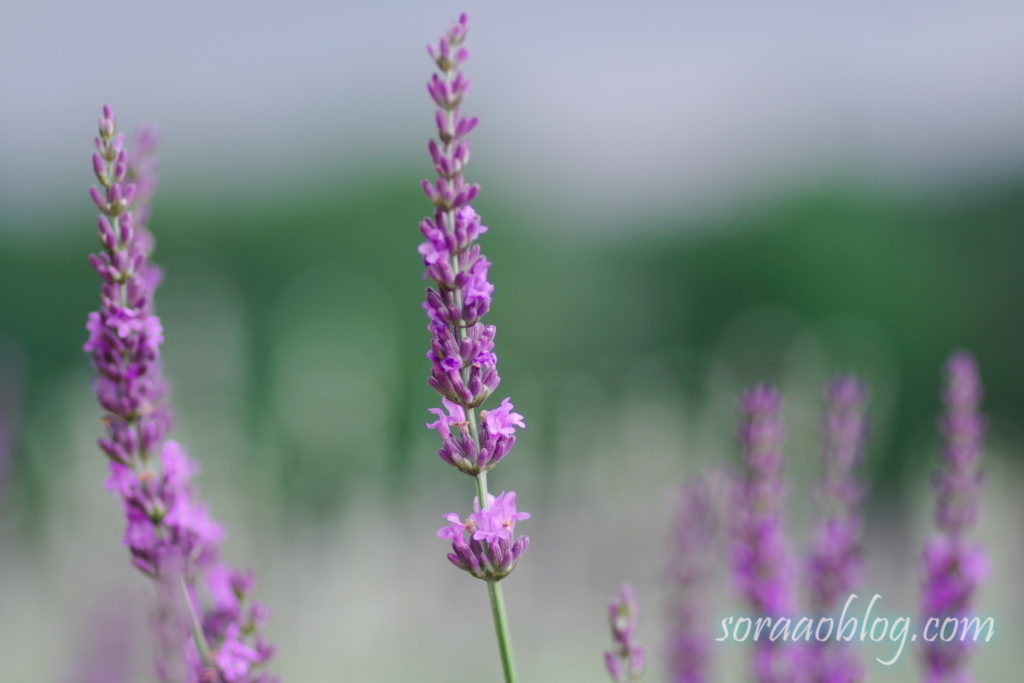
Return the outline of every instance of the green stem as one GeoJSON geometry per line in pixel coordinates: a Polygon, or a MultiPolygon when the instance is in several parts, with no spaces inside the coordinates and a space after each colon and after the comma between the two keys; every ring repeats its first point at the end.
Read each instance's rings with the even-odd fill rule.
{"type": "MultiPolygon", "coordinates": [[[[503,670],[505,683],[516,683],[517,679],[510,632],[502,587],[498,581],[487,581],[490,603],[503,670]]],[[[478,498],[482,508],[488,505],[487,474],[485,470],[475,477],[478,498]]]]}
{"type": "Polygon", "coordinates": [[[476,483],[477,495],[480,505],[482,509],[489,506],[488,497],[487,472],[483,471],[476,475],[475,479],[476,483]]]}
{"type": "Polygon", "coordinates": [[[204,666],[209,667],[213,667],[213,658],[210,649],[203,632],[199,617],[193,604],[187,583],[184,577],[180,577],[180,584],[188,611],[193,638],[195,642],[204,666]]]}
{"type": "Polygon", "coordinates": [[[488,581],[488,590],[504,674],[505,683],[516,683],[517,679],[510,633],[502,588],[498,581],[488,581]]]}

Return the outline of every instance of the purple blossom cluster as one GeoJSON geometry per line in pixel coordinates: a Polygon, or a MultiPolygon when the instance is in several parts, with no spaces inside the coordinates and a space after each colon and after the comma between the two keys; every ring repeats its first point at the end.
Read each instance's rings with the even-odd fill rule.
{"type": "Polygon", "coordinates": [[[627,683],[640,680],[646,667],[646,648],[635,640],[639,619],[639,608],[632,585],[627,583],[621,587],[619,596],[610,603],[608,609],[613,648],[605,653],[605,664],[608,674],[615,683],[627,683]]]}
{"type": "MultiPolygon", "coordinates": [[[[739,436],[743,449],[744,471],[736,488],[737,498],[734,513],[735,535],[733,562],[737,586],[749,605],[757,614],[772,617],[790,616],[793,610],[793,570],[785,540],[784,518],[785,484],[782,474],[784,460],[782,446],[786,431],[781,412],[783,399],[774,387],[763,385],[752,389],[742,396],[739,436]]],[[[788,683],[794,679],[793,658],[786,648],[766,640],[758,640],[755,652],[754,667],[758,683],[788,683]]]]}
{"type": "MultiPolygon", "coordinates": [[[[943,464],[934,481],[937,494],[936,517],[938,532],[927,544],[924,551],[923,612],[926,618],[960,618],[973,616],[974,597],[988,570],[987,558],[982,548],[967,537],[979,517],[979,503],[982,481],[981,464],[984,447],[985,421],[979,411],[982,387],[975,360],[967,352],[958,352],[948,360],[945,396],[946,411],[940,425],[945,439],[943,464]]],[[[974,679],[966,669],[970,643],[957,639],[950,642],[934,641],[924,645],[924,668],[927,683],[968,683],[974,679]]]]}
{"type": "MultiPolygon", "coordinates": [[[[862,517],[860,506],[864,496],[864,487],[857,475],[857,470],[862,460],[867,428],[865,413],[867,387],[860,379],[852,375],[840,375],[830,383],[826,393],[828,408],[824,422],[822,456],[824,472],[818,494],[823,511],[808,562],[810,603],[815,613],[820,616],[831,615],[857,586],[862,570],[862,517]]],[[[809,678],[813,683],[855,683],[863,678],[863,669],[847,645],[839,643],[816,643],[809,650],[806,665],[809,678]]]]}
{"type": "Polygon", "coordinates": [[[470,204],[480,189],[463,177],[470,155],[470,142],[465,138],[477,126],[477,118],[464,116],[461,106],[471,84],[460,69],[470,55],[464,44],[468,30],[468,17],[464,14],[428,51],[438,70],[428,84],[428,92],[438,108],[435,115],[438,136],[427,145],[437,177],[422,183],[436,210],[419,225],[426,240],[418,247],[425,266],[425,277],[433,280],[424,304],[432,337],[428,358],[433,366],[428,382],[442,397],[444,409],[431,409],[438,419],[427,425],[441,436],[440,458],[477,480],[478,493],[472,514],[463,522],[453,512],[446,516],[451,525],[440,529],[437,536],[452,541],[451,563],[479,578],[494,582],[511,572],[528,545],[528,539],[513,536],[514,523],[529,516],[517,511],[514,491],[495,497],[487,494],[485,474],[506,456],[516,443],[516,429],[526,427],[523,418],[506,397],[496,409],[479,409],[500,384],[494,347],[496,328],[481,321],[490,309],[494,286],[487,280],[490,263],[476,242],[488,229],[470,204]]]}
{"type": "Polygon", "coordinates": [[[148,261],[154,244],[147,227],[150,198],[155,187],[155,135],[143,134],[135,159],[129,154],[110,107],[104,107],[91,165],[101,188],[91,188],[90,194],[99,211],[98,230],[103,250],[89,259],[103,280],[100,310],[88,315],[86,348],[99,374],[94,387],[104,414],[106,433],[98,442],[111,463],[107,486],[121,498],[127,522],[124,539],[136,567],[159,582],[162,613],[168,615],[163,635],[166,655],[176,661],[160,661],[157,668],[164,681],[182,681],[174,671],[185,670],[188,682],[267,683],[276,679],[262,669],[274,652],[258,632],[268,613],[262,605],[251,601],[252,575],[240,573],[222,562],[218,550],[224,534],[195,493],[192,481],[199,467],[176,441],[166,439],[172,419],[159,357],[164,332],[152,302],[161,272],[148,261]],[[179,628],[181,612],[192,616],[195,626],[192,632],[179,628]],[[205,609],[201,591],[209,596],[205,609]]]}
{"type": "Polygon", "coordinates": [[[465,407],[448,399],[442,398],[447,414],[439,409],[431,409],[438,417],[438,421],[428,424],[429,428],[436,429],[442,438],[442,448],[438,451],[443,460],[464,471],[473,471],[479,467],[489,469],[508,453],[515,444],[515,429],[525,427],[522,416],[514,412],[508,398],[504,399],[498,408],[491,410],[480,410],[479,430],[476,439],[470,432],[465,407]]]}
{"type": "Polygon", "coordinates": [[[444,515],[450,524],[438,531],[439,537],[452,541],[453,552],[448,555],[449,560],[456,566],[481,579],[495,581],[505,577],[511,572],[529,544],[529,537],[515,537],[514,530],[516,522],[530,518],[530,513],[516,511],[516,492],[506,492],[497,496],[489,495],[487,507],[481,507],[479,499],[474,498],[473,511],[463,522],[455,512],[444,515]]]}

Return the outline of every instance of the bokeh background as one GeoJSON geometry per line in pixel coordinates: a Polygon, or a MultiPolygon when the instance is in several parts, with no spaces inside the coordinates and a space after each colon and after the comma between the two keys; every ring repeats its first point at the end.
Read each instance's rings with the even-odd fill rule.
{"type": "MultiPolygon", "coordinates": [[[[493,487],[518,490],[534,546],[505,587],[524,681],[602,681],[605,604],[622,579],[633,579],[646,609],[640,637],[655,651],[650,679],[659,680],[672,502],[679,482],[703,469],[735,462],[735,399],[744,385],[777,381],[787,395],[792,546],[802,553],[813,521],[822,386],[835,371],[856,370],[872,383],[867,593],[880,592],[889,615],[917,615],[918,555],[930,525],[930,477],[937,464],[940,367],[951,350],[970,348],[982,365],[991,430],[982,538],[989,546],[994,572],[981,597],[982,611],[997,618],[997,638],[976,651],[978,680],[1011,680],[1024,633],[1022,443],[1024,321],[1018,307],[1024,280],[1024,5],[1008,2],[582,2],[452,3],[448,2],[140,3],[6,0],[0,29],[0,414],[0,680],[21,683],[147,681],[147,583],[127,566],[118,505],[103,487],[106,466],[94,442],[100,428],[82,327],[98,299],[98,281],[85,259],[96,246],[88,154],[100,104],[114,104],[127,130],[154,122],[163,135],[161,183],[152,224],[167,277],[158,297],[178,417],[176,435],[204,465],[201,492],[229,528],[228,557],[256,569],[262,595],[275,611],[269,633],[280,649],[276,668],[288,681],[497,681],[497,661],[483,587],[448,566],[435,531],[444,512],[468,508],[472,483],[436,458],[434,435],[423,429],[431,406],[416,224],[429,208],[417,182],[431,173],[425,147],[433,121],[424,83],[432,69],[423,49],[464,8],[472,15],[469,110],[481,117],[470,175],[485,188],[476,206],[491,229],[482,242],[491,260],[504,389],[529,423],[515,452],[492,476],[493,487]]],[[[915,652],[888,669],[869,661],[893,648],[865,646],[871,681],[917,681],[915,652]]],[[[743,680],[745,647],[718,645],[719,680],[743,680]]],[[[712,612],[732,613],[727,565],[721,564],[712,612]]]]}

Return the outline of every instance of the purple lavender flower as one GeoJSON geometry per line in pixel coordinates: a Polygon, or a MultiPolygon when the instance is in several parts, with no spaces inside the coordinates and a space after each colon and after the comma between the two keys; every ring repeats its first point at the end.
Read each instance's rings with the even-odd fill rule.
{"type": "Polygon", "coordinates": [[[516,537],[514,531],[516,522],[530,518],[530,513],[517,511],[515,492],[507,492],[496,496],[489,496],[488,506],[481,508],[479,500],[474,497],[473,512],[464,521],[455,513],[447,513],[444,518],[450,523],[437,532],[438,537],[452,541],[452,552],[448,557],[453,564],[479,578],[492,581],[500,580],[509,574],[529,545],[529,537],[516,537]]]}
{"type": "Polygon", "coordinates": [[[613,648],[605,653],[605,664],[608,674],[615,683],[626,683],[642,679],[646,664],[646,648],[634,640],[639,620],[639,608],[632,585],[627,583],[621,587],[619,596],[609,604],[609,619],[613,648]]]}
{"type": "Polygon", "coordinates": [[[131,611],[126,608],[125,591],[96,593],[97,603],[87,609],[81,627],[76,627],[79,632],[73,655],[67,658],[66,671],[61,680],[65,683],[132,683],[138,680],[133,673],[137,653],[142,649],[137,630],[129,617],[131,611]]]}
{"type": "MultiPolygon", "coordinates": [[[[152,211],[151,202],[157,188],[157,182],[159,135],[155,129],[146,127],[142,129],[135,138],[132,155],[129,159],[127,180],[136,185],[136,197],[132,209],[138,228],[137,233],[148,226],[152,211]]],[[[145,246],[147,253],[151,252],[154,245],[150,237],[145,246]]]]}
{"type": "Polygon", "coordinates": [[[437,137],[427,144],[437,177],[421,184],[435,208],[433,215],[422,220],[420,228],[426,240],[418,247],[425,267],[424,277],[432,279],[424,305],[433,342],[427,356],[433,366],[428,382],[442,397],[444,409],[431,409],[438,419],[427,427],[438,430],[442,443],[439,454],[444,461],[475,478],[477,496],[473,512],[464,523],[453,513],[445,517],[451,524],[437,534],[453,542],[448,558],[454,565],[487,582],[506,683],[513,683],[516,677],[502,589],[498,582],[512,570],[528,546],[528,539],[513,537],[512,526],[529,515],[515,511],[515,492],[504,493],[496,498],[488,494],[487,475],[511,450],[516,442],[516,429],[526,425],[507,397],[496,409],[479,409],[500,384],[494,347],[496,328],[481,322],[490,309],[494,287],[487,278],[491,264],[475,241],[488,230],[470,204],[477,195],[480,187],[465,180],[464,173],[470,154],[469,133],[476,127],[477,118],[464,116],[461,107],[470,85],[461,68],[470,55],[464,44],[468,31],[468,17],[464,14],[428,51],[438,70],[426,87],[436,106],[437,137]]]}
{"type": "Polygon", "coordinates": [[[709,647],[712,636],[707,620],[706,589],[714,567],[714,552],[719,522],[714,498],[716,492],[710,477],[700,477],[687,482],[681,487],[670,540],[671,557],[667,569],[667,577],[672,590],[672,596],[668,605],[668,637],[666,651],[669,680],[675,683],[704,683],[710,680],[709,673],[711,654],[709,647]]]}
{"type": "Polygon", "coordinates": [[[229,683],[265,683],[275,679],[260,670],[273,653],[262,641],[257,628],[267,612],[262,607],[233,613],[231,622],[204,618],[199,588],[226,569],[218,555],[223,532],[197,497],[191,483],[199,468],[176,441],[164,439],[172,421],[160,361],[162,327],[152,302],[160,272],[147,261],[154,244],[144,225],[135,221],[133,211],[139,201],[147,219],[149,198],[155,185],[155,139],[145,138],[141,155],[133,161],[124,146],[124,135],[117,133],[114,113],[104,106],[92,163],[102,189],[92,188],[90,194],[101,213],[98,222],[102,251],[89,259],[103,280],[100,310],[90,314],[87,325],[89,338],[85,345],[99,374],[94,388],[105,414],[106,435],[98,443],[111,462],[107,486],[121,497],[127,521],[124,539],[136,567],[157,581],[162,628],[161,647],[172,660],[158,662],[158,673],[166,680],[180,681],[181,661],[189,682],[222,681],[229,683]],[[180,612],[190,613],[196,625],[191,636],[180,627],[180,612]],[[240,656],[242,646],[257,654],[240,656]],[[136,182],[127,181],[130,171],[136,182]]]}
{"type": "Polygon", "coordinates": [[[192,644],[192,627],[189,610],[182,596],[183,571],[179,563],[165,562],[160,575],[155,578],[156,604],[152,616],[152,631],[155,641],[155,666],[158,680],[163,683],[194,679],[196,671],[202,669],[202,662],[198,652],[192,644]]]}
{"type": "Polygon", "coordinates": [[[465,407],[446,398],[441,398],[447,413],[439,409],[430,409],[440,418],[427,426],[438,431],[442,438],[442,447],[439,452],[442,459],[464,471],[478,474],[479,469],[490,469],[511,450],[516,441],[515,427],[525,427],[522,415],[512,411],[513,406],[507,397],[498,408],[490,411],[481,410],[479,414],[481,424],[476,438],[471,433],[465,407]]]}
{"type": "MultiPolygon", "coordinates": [[[[808,562],[811,606],[819,616],[828,615],[838,608],[844,597],[852,593],[858,583],[862,568],[861,528],[862,524],[860,505],[865,491],[856,471],[862,460],[866,430],[865,407],[867,388],[860,379],[852,375],[841,375],[832,380],[827,390],[828,408],[823,427],[823,455],[824,473],[818,494],[824,512],[808,562]]],[[[808,650],[806,665],[810,680],[816,683],[855,683],[863,678],[863,669],[846,644],[814,642],[808,650]]]]}
{"type": "MultiPolygon", "coordinates": [[[[923,613],[926,619],[962,618],[972,616],[976,590],[987,574],[988,565],[983,549],[967,537],[977,521],[982,480],[981,467],[985,422],[979,411],[982,388],[976,364],[972,356],[964,351],[953,355],[947,363],[946,412],[941,423],[941,430],[945,438],[943,466],[934,480],[937,495],[936,518],[938,532],[927,544],[924,552],[923,613]]],[[[927,682],[946,682],[967,683],[974,680],[966,669],[970,644],[957,639],[947,643],[939,641],[923,644],[924,664],[927,682]]]]}
{"type": "MultiPolygon", "coordinates": [[[[785,485],[782,477],[783,459],[782,444],[786,431],[781,414],[782,400],[778,391],[771,386],[757,386],[742,397],[739,435],[744,451],[744,474],[737,488],[735,543],[733,557],[736,582],[747,603],[759,616],[778,617],[790,615],[793,607],[792,570],[784,533],[784,517],[785,485]]],[[[793,680],[792,661],[786,649],[768,640],[757,640],[754,658],[755,675],[759,683],[788,683],[793,680]]]]}

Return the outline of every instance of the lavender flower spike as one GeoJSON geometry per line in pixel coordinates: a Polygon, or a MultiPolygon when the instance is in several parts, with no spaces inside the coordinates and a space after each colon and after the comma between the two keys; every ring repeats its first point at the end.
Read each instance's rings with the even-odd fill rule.
{"type": "MultiPolygon", "coordinates": [[[[982,479],[981,468],[985,422],[978,409],[982,394],[982,387],[975,361],[967,352],[958,352],[947,363],[946,410],[941,426],[945,439],[943,467],[934,480],[937,493],[936,520],[939,532],[928,542],[924,552],[923,614],[926,619],[935,618],[941,623],[947,618],[972,617],[974,595],[989,569],[983,548],[967,539],[977,520],[982,479]]],[[[923,645],[925,680],[931,683],[951,682],[968,683],[974,680],[966,669],[970,643],[956,639],[947,643],[940,640],[923,645]]]]}
{"type": "Polygon", "coordinates": [[[487,582],[494,621],[506,682],[512,683],[516,678],[502,588],[498,582],[512,570],[528,546],[528,539],[512,536],[512,525],[528,515],[516,511],[514,491],[494,497],[488,493],[487,474],[515,447],[517,430],[526,424],[507,397],[496,408],[479,409],[500,384],[494,349],[495,327],[481,322],[490,309],[493,286],[488,280],[489,262],[475,241],[488,230],[470,204],[480,187],[465,180],[464,173],[470,154],[469,135],[478,119],[464,115],[461,108],[470,84],[460,69],[470,55],[463,44],[468,32],[468,17],[464,14],[428,51],[438,70],[426,87],[436,106],[437,138],[430,141],[428,147],[437,178],[423,181],[423,189],[435,206],[433,215],[424,219],[419,227],[426,240],[418,247],[425,267],[425,277],[433,280],[424,304],[433,341],[427,356],[433,366],[428,382],[442,397],[443,409],[432,409],[438,419],[427,425],[441,436],[440,458],[476,480],[475,512],[463,523],[454,512],[446,516],[451,525],[438,533],[453,542],[449,560],[458,567],[487,582]]]}
{"type": "MultiPolygon", "coordinates": [[[[857,477],[857,469],[862,461],[866,431],[865,406],[867,390],[863,382],[854,375],[840,375],[832,381],[827,389],[828,410],[823,427],[823,454],[824,473],[818,494],[823,510],[823,515],[808,562],[811,605],[817,616],[829,616],[856,587],[862,570],[861,542],[862,524],[860,505],[864,494],[864,487],[857,477]]],[[[855,683],[863,679],[864,671],[847,645],[840,643],[823,643],[816,641],[809,646],[807,667],[810,682],[819,683],[855,683]]]]}
{"type": "Polygon", "coordinates": [[[608,673],[614,683],[627,683],[641,679],[646,665],[646,649],[634,640],[639,620],[639,609],[632,585],[627,583],[621,587],[619,596],[609,604],[609,619],[613,644],[613,648],[605,653],[605,665],[608,673]]]}
{"type": "MultiPolygon", "coordinates": [[[[736,582],[746,601],[758,616],[781,617],[792,613],[792,570],[786,546],[783,518],[785,487],[782,475],[783,458],[782,447],[785,429],[781,414],[782,400],[778,390],[769,386],[758,386],[747,392],[741,400],[741,423],[739,433],[744,455],[744,475],[737,489],[735,542],[733,558],[736,582]]],[[[756,679],[759,683],[788,683],[794,679],[791,660],[787,651],[768,640],[757,640],[754,664],[756,679]]]]}
{"type": "Polygon", "coordinates": [[[266,683],[276,679],[261,670],[273,653],[258,633],[267,611],[257,604],[246,605],[252,582],[236,584],[230,612],[214,578],[222,574],[238,574],[219,560],[219,545],[224,533],[196,496],[191,481],[199,469],[177,442],[165,439],[171,423],[166,384],[161,373],[160,348],[164,337],[152,300],[161,276],[148,259],[154,243],[143,226],[135,221],[133,211],[141,200],[143,215],[148,215],[148,188],[155,187],[153,148],[146,150],[147,160],[130,158],[110,107],[104,107],[91,165],[102,189],[92,187],[90,194],[100,213],[98,224],[102,251],[89,259],[103,280],[100,310],[89,315],[86,347],[99,374],[94,388],[105,413],[106,436],[98,440],[111,465],[107,486],[121,498],[127,520],[124,541],[137,568],[157,581],[160,598],[162,652],[168,657],[158,663],[158,673],[164,681],[266,683]],[[181,614],[191,614],[192,634],[182,624],[181,614]],[[204,609],[201,592],[211,594],[213,605],[204,609]],[[134,162],[133,174],[141,185],[126,180],[134,162]]]}
{"type": "Polygon", "coordinates": [[[685,483],[679,492],[675,522],[669,541],[671,556],[667,569],[667,577],[672,589],[672,597],[668,606],[667,669],[671,683],[705,683],[710,680],[709,672],[711,656],[709,646],[712,636],[707,619],[705,594],[715,563],[714,551],[718,525],[714,484],[710,477],[699,477],[685,483]]]}

